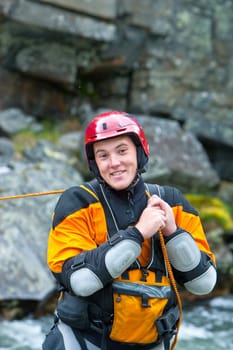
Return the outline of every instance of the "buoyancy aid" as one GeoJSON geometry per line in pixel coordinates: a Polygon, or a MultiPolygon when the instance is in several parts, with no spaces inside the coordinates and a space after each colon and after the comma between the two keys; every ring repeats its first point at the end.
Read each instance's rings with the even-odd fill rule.
{"type": "MultiPolygon", "coordinates": [[[[159,334],[151,338],[144,338],[140,335],[139,337],[150,343],[155,343],[161,341],[161,337],[166,335],[169,339],[174,335],[176,322],[178,321],[179,313],[176,307],[176,299],[173,291],[170,285],[159,241],[158,235],[155,236],[149,240],[150,246],[150,254],[146,264],[137,259],[122,275],[117,281],[127,285],[127,281],[131,281],[133,275],[133,279],[141,281],[136,286],[144,286],[148,278],[151,278],[151,273],[153,272],[151,284],[149,284],[150,290],[152,283],[157,283],[158,294],[163,293],[163,298],[162,315],[155,320],[158,324],[157,327],[159,334]],[[169,318],[173,321],[168,323],[169,318]],[[172,314],[172,317],[168,317],[172,314]]],[[[92,195],[95,194],[102,203],[106,217],[109,237],[111,237],[121,228],[132,225],[136,223],[141,212],[146,205],[146,190],[153,194],[155,193],[161,196],[159,192],[159,187],[146,185],[140,193],[140,208],[136,214],[134,209],[138,203],[131,201],[130,193],[127,193],[127,202],[124,197],[117,200],[105,192],[103,188],[95,181],[90,182],[82,187],[92,195]],[[118,213],[124,212],[127,217],[119,217],[118,213]]],[[[109,326],[109,335],[113,334],[113,339],[117,341],[118,333],[114,330],[119,328],[118,323],[111,334],[112,321],[114,321],[113,312],[114,307],[112,297],[115,289],[119,296],[119,285],[116,281],[115,284],[107,286],[95,294],[88,298],[89,306],[89,317],[94,324],[102,322],[105,326],[109,326]]],[[[143,308],[150,308],[146,295],[143,291],[143,296],[144,306],[142,302],[143,308]]],[[[124,326],[121,319],[120,323],[123,327],[120,331],[121,336],[123,333],[124,326]]],[[[126,294],[131,293],[135,294],[135,290],[129,289],[126,294]]],[[[62,309],[58,308],[59,315],[62,319],[62,309]]],[[[148,298],[157,293],[155,291],[152,295],[148,294],[148,298]]],[[[148,329],[148,334],[153,333],[148,329]]],[[[127,318],[125,322],[129,325],[127,318]]],[[[121,194],[125,196],[126,192],[121,194]]],[[[136,284],[132,286],[135,288],[136,284]]],[[[139,322],[141,325],[141,318],[139,322]]]]}

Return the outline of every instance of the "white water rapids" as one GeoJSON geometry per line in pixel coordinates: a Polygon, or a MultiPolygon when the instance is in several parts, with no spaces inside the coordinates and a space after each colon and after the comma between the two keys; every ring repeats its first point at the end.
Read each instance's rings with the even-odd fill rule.
{"type": "MultiPolygon", "coordinates": [[[[211,300],[183,308],[183,322],[179,334],[179,340],[175,350],[226,350],[224,349],[233,350],[233,295],[223,297],[218,297],[211,300]]],[[[33,319],[27,318],[22,320],[6,321],[0,321],[0,350],[41,350],[41,345],[46,333],[52,324],[52,317],[43,317],[39,319],[33,319]]]]}

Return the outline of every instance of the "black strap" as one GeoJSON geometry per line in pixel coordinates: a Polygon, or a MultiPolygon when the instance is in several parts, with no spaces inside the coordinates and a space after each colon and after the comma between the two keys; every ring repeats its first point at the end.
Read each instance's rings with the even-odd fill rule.
{"type": "Polygon", "coordinates": [[[177,333],[177,328],[176,326],[180,316],[178,307],[177,305],[172,307],[165,313],[155,321],[158,331],[159,336],[163,339],[165,350],[169,350],[170,348],[170,341],[173,336],[177,333]]]}
{"type": "Polygon", "coordinates": [[[157,195],[161,198],[164,199],[165,195],[165,192],[164,187],[157,184],[149,184],[147,183],[145,184],[149,191],[150,195],[156,194],[157,195]]]}
{"type": "Polygon", "coordinates": [[[80,331],[76,328],[74,329],[73,327],[72,329],[79,344],[81,348],[81,350],[88,350],[84,337],[80,331]]]}
{"type": "Polygon", "coordinates": [[[117,230],[112,214],[104,197],[100,188],[100,185],[97,180],[92,180],[89,184],[90,188],[95,192],[98,197],[100,201],[103,206],[104,211],[106,220],[109,237],[110,237],[116,233],[117,231],[117,230]]]}

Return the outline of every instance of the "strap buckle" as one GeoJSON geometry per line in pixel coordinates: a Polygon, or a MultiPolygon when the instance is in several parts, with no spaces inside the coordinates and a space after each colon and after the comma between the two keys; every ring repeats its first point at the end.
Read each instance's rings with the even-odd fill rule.
{"type": "Polygon", "coordinates": [[[179,318],[179,313],[178,306],[176,306],[172,308],[166,313],[162,316],[158,318],[155,322],[156,325],[158,330],[158,334],[162,337],[166,335],[168,335],[172,336],[176,334],[177,333],[176,324],[179,318]]]}

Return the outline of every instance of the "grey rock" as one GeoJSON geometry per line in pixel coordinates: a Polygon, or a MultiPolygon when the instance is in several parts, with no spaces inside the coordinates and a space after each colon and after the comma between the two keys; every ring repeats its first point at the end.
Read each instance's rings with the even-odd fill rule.
{"type": "Polygon", "coordinates": [[[110,18],[112,19],[116,17],[117,13],[117,1],[115,0],[98,0],[98,2],[94,0],[42,0],[42,2],[46,3],[63,7],[64,9],[68,9],[83,13],[89,14],[97,17],[104,18],[110,18]]]}
{"type": "Polygon", "coordinates": [[[232,148],[233,150],[233,119],[231,123],[226,121],[218,121],[212,120],[205,118],[197,118],[195,119],[189,119],[185,124],[185,130],[190,131],[198,137],[202,139],[208,140],[214,144],[223,144],[232,148]]]}
{"type": "Polygon", "coordinates": [[[30,116],[24,114],[22,110],[15,108],[11,108],[3,111],[0,111],[0,131],[1,129],[5,134],[10,135],[14,134],[22,130],[27,128],[32,125],[35,121],[34,117],[30,116]]]}
{"type": "Polygon", "coordinates": [[[75,82],[77,71],[77,67],[75,49],[60,45],[56,44],[48,44],[44,43],[44,44],[27,47],[28,48],[22,48],[16,56],[15,61],[15,68],[22,72],[33,76],[37,78],[43,79],[55,82],[60,84],[69,86],[74,84],[75,82]]]}
{"type": "Polygon", "coordinates": [[[13,158],[14,154],[14,146],[13,144],[8,138],[4,137],[0,137],[0,166],[5,165],[7,165],[9,161],[13,158]]]}
{"type": "Polygon", "coordinates": [[[76,154],[82,150],[82,146],[81,143],[83,139],[82,138],[82,131],[78,132],[75,131],[73,132],[66,133],[61,136],[58,141],[58,146],[65,152],[67,151],[76,154]]]}
{"type": "Polygon", "coordinates": [[[0,292],[0,299],[27,299],[40,301],[47,297],[55,288],[55,282],[53,277],[46,264],[47,241],[52,219],[52,213],[59,197],[63,190],[73,185],[78,185],[83,180],[80,174],[68,165],[45,163],[24,163],[12,162],[10,168],[1,174],[0,179],[0,186],[1,198],[9,198],[1,200],[0,211],[1,218],[0,227],[0,263],[1,267],[0,274],[1,281],[0,292]],[[22,195],[25,194],[32,194],[32,196],[21,198],[10,198],[8,196],[22,195]],[[48,195],[47,192],[53,192],[48,195]]]}
{"type": "Polygon", "coordinates": [[[46,30],[52,30],[58,32],[62,32],[67,34],[79,36],[100,41],[108,42],[115,39],[116,32],[116,28],[114,24],[108,23],[83,15],[72,12],[65,11],[57,7],[53,7],[46,4],[42,4],[37,2],[33,2],[26,0],[18,0],[17,6],[12,6],[10,11],[7,13],[10,19],[31,25],[40,27],[46,30]]]}
{"type": "Polygon", "coordinates": [[[156,117],[137,115],[142,124],[146,133],[150,147],[150,160],[148,172],[144,175],[146,179],[165,184],[169,184],[177,186],[184,191],[199,189],[210,189],[216,186],[219,182],[219,178],[216,171],[212,167],[207,154],[198,139],[191,133],[183,131],[177,122],[156,117]]]}

